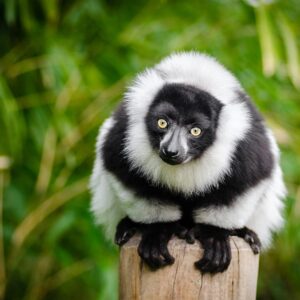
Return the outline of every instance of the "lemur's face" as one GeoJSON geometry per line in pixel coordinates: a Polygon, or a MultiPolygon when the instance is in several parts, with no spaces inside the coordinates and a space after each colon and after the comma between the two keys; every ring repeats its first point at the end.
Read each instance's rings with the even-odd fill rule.
{"type": "Polygon", "coordinates": [[[163,161],[172,165],[181,164],[200,157],[203,152],[211,145],[215,139],[219,113],[221,109],[222,104],[209,94],[194,87],[181,84],[166,84],[158,93],[149,109],[146,119],[146,124],[151,145],[163,161]]]}

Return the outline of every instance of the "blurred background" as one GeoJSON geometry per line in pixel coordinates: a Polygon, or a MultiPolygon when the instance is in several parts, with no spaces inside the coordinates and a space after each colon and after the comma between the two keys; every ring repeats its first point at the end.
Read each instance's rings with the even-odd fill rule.
{"type": "Polygon", "coordinates": [[[94,157],[94,146],[98,127],[118,103],[126,87],[135,74],[152,65],[171,52],[179,50],[198,50],[215,56],[238,77],[263,114],[274,131],[282,151],[282,165],[289,193],[286,203],[286,227],[277,235],[272,249],[261,256],[257,299],[300,299],[300,78],[299,46],[300,42],[300,6],[298,0],[278,1],[207,0],[203,1],[165,1],[43,0],[0,0],[0,238],[0,299],[23,299],[28,300],[51,299],[117,299],[118,249],[105,240],[101,230],[94,225],[89,209],[90,198],[87,187],[94,157]]]}

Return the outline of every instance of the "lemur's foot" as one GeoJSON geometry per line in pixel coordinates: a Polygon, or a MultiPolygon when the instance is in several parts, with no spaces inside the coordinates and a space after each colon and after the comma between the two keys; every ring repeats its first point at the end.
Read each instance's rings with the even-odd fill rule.
{"type": "Polygon", "coordinates": [[[174,227],[177,223],[173,222],[171,223],[159,223],[144,225],[144,229],[142,233],[142,239],[138,247],[138,253],[143,260],[151,267],[149,268],[156,269],[168,265],[174,264],[174,259],[169,252],[167,245],[172,236],[174,232],[174,227]]]}
{"type": "Polygon", "coordinates": [[[124,245],[124,244],[130,240],[130,238],[134,236],[134,235],[138,230],[138,226],[139,224],[134,222],[130,219],[127,217],[126,217],[122,219],[117,226],[116,230],[115,239],[115,243],[120,246],[124,245]]]}
{"type": "Polygon", "coordinates": [[[230,231],[225,229],[220,228],[213,226],[202,224],[196,224],[192,229],[190,234],[194,236],[195,239],[199,240],[202,245],[204,252],[203,257],[199,261],[195,262],[195,266],[204,273],[216,273],[225,271],[228,267],[231,261],[231,251],[229,239],[230,231]]]}
{"type": "Polygon", "coordinates": [[[256,233],[250,229],[246,227],[242,227],[244,228],[233,230],[233,234],[230,235],[235,235],[244,239],[250,246],[254,254],[258,254],[260,252],[261,248],[261,243],[256,233]]]}

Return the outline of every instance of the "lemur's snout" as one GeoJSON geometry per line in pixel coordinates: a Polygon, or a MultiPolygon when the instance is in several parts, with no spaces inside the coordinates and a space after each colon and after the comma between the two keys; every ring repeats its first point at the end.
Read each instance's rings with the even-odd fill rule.
{"type": "Polygon", "coordinates": [[[184,148],[184,146],[186,143],[186,138],[183,129],[179,127],[174,125],[173,127],[169,129],[168,133],[165,135],[160,144],[159,154],[162,160],[169,164],[174,165],[182,163],[186,158],[186,152],[184,148]]]}

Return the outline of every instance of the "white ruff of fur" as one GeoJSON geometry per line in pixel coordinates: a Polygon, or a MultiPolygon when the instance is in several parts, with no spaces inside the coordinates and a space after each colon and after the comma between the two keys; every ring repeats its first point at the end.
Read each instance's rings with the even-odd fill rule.
{"type": "Polygon", "coordinates": [[[219,184],[230,171],[230,163],[238,142],[244,138],[250,126],[250,116],[245,104],[237,101],[234,91],[241,90],[239,83],[228,71],[211,57],[192,52],[190,53],[176,54],[169,57],[153,68],[147,70],[138,76],[134,83],[129,89],[126,95],[126,106],[129,117],[129,127],[127,134],[126,152],[132,165],[153,182],[187,194],[206,191],[219,184]],[[158,155],[152,148],[149,141],[145,124],[145,119],[148,109],[157,93],[166,83],[182,83],[191,85],[210,93],[224,105],[220,114],[216,140],[212,146],[198,159],[185,164],[172,166],[162,161],[158,155]]]}

